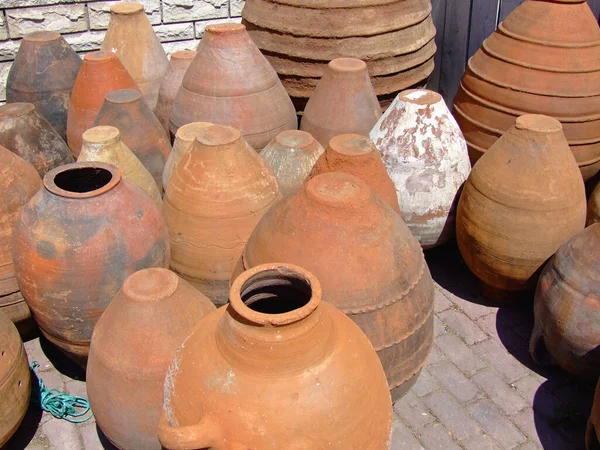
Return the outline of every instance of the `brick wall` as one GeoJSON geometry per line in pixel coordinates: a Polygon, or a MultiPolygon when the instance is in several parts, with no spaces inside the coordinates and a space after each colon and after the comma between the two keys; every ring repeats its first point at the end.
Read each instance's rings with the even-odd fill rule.
{"type": "MultiPolygon", "coordinates": [[[[5,87],[7,75],[23,35],[34,31],[49,30],[60,32],[74,49],[80,54],[99,49],[110,18],[110,6],[118,1],[76,0],[0,0],[0,104],[5,102],[5,87]]],[[[147,15],[168,55],[177,50],[189,49],[195,50],[207,24],[226,20],[239,21],[244,0],[138,0],[144,4],[147,15]]]]}

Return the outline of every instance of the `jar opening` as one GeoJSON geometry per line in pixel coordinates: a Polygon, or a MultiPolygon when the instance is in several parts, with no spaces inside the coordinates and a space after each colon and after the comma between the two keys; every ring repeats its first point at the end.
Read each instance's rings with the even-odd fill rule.
{"type": "Polygon", "coordinates": [[[113,177],[110,171],[102,168],[94,167],[83,167],[70,169],[57,174],[54,178],[54,184],[59,188],[67,192],[82,193],[86,193],[97,190],[109,184],[113,177]]]}
{"type": "Polygon", "coordinates": [[[275,270],[267,270],[251,277],[242,285],[240,296],[245,305],[254,311],[266,314],[283,314],[297,310],[305,306],[310,302],[312,295],[312,290],[308,280],[301,278],[298,274],[292,273],[283,274],[279,271],[275,270]]]}

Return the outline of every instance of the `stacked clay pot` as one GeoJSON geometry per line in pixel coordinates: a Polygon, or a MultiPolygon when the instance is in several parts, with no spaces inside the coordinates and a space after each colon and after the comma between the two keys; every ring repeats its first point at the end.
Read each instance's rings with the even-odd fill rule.
{"type": "Polygon", "coordinates": [[[324,298],[349,316],[367,335],[381,360],[394,401],[403,395],[414,383],[429,354],[433,338],[433,283],[421,247],[399,216],[360,179],[345,173],[325,173],[308,180],[297,193],[286,197],[275,205],[263,216],[248,241],[236,270],[236,274],[262,264],[280,262],[300,265],[310,271],[321,281],[324,298]]]}
{"type": "Polygon", "coordinates": [[[231,288],[229,305],[210,314],[198,325],[176,353],[166,374],[164,408],[159,427],[159,439],[164,448],[181,450],[206,448],[238,450],[253,449],[269,450],[292,449],[389,449],[392,424],[392,407],[383,370],[371,345],[359,328],[338,309],[321,300],[323,293],[317,277],[299,267],[280,263],[261,265],[240,275],[231,288]]]}
{"type": "Polygon", "coordinates": [[[484,42],[481,49],[470,59],[454,102],[454,114],[466,138],[473,163],[507,130],[512,126],[518,116],[529,113],[549,115],[561,121],[568,141],[585,180],[591,177],[600,170],[600,29],[596,18],[584,0],[539,0],[524,2],[513,11],[484,42]]]}
{"type": "Polygon", "coordinates": [[[370,136],[378,150],[389,174],[394,183],[402,215],[406,224],[424,248],[431,248],[443,244],[455,235],[455,207],[458,200],[458,192],[469,174],[471,167],[464,137],[441,96],[433,91],[419,89],[405,91],[399,94],[372,130],[370,136]]]}
{"type": "Polygon", "coordinates": [[[171,268],[195,286],[218,306],[227,302],[229,279],[250,234],[263,215],[281,196],[275,176],[272,171],[246,142],[236,128],[217,125],[211,125],[197,135],[192,148],[185,154],[172,173],[165,194],[163,210],[169,232],[172,251],[171,268]]]}
{"type": "Polygon", "coordinates": [[[107,438],[118,448],[124,450],[161,450],[158,439],[158,424],[162,408],[164,379],[169,364],[177,349],[203,317],[215,310],[214,305],[188,283],[166,269],[152,268],[139,271],[129,276],[96,325],[92,337],[86,375],[87,394],[97,423],[107,438]]]}
{"type": "Polygon", "coordinates": [[[585,226],[586,202],[584,184],[572,153],[563,134],[560,122],[547,116],[526,115],[518,118],[516,122],[475,164],[461,194],[457,212],[457,241],[462,255],[467,265],[481,281],[487,295],[499,301],[514,299],[517,292],[534,289],[543,264],[556,252],[561,245],[585,226]]]}
{"type": "Polygon", "coordinates": [[[67,164],[51,171],[43,178],[44,187],[22,208],[13,232],[13,256],[17,280],[22,293],[35,319],[45,337],[78,363],[86,362],[93,329],[104,310],[130,274],[141,269],[151,267],[167,267],[169,263],[169,245],[166,227],[160,211],[152,199],[139,187],[122,178],[119,170],[112,165],[96,162],[67,164]]]}
{"type": "Polygon", "coordinates": [[[182,84],[173,104],[169,128],[174,137],[179,127],[191,122],[202,121],[231,126],[238,128],[246,141],[257,150],[263,149],[279,132],[289,129],[297,129],[297,119],[295,110],[291,101],[274,70],[250,38],[244,25],[235,23],[222,23],[208,26],[197,49],[197,54],[185,74],[182,84]]]}
{"type": "Polygon", "coordinates": [[[592,409],[587,425],[585,441],[586,450],[599,450],[600,448],[600,409],[600,380],[599,380],[595,391],[592,409]]]}
{"type": "Polygon", "coordinates": [[[537,363],[551,362],[558,365],[570,374],[596,381],[600,373],[600,274],[598,270],[600,266],[600,224],[594,224],[577,234],[563,244],[544,269],[540,277],[536,292],[534,306],[535,322],[530,341],[530,351],[533,358],[537,363]]]}
{"type": "Polygon", "coordinates": [[[311,95],[328,62],[337,57],[352,57],[364,60],[367,64],[377,94],[382,101],[402,90],[423,83],[432,72],[434,65],[433,59],[436,49],[434,39],[436,31],[431,16],[431,0],[368,0],[364,1],[342,0],[247,0],[242,15],[252,38],[271,63],[300,110],[311,95]]]}
{"type": "Polygon", "coordinates": [[[32,103],[40,115],[44,117],[64,140],[66,140],[67,114],[72,89],[81,64],[81,59],[60,34],[54,31],[39,31],[24,35],[8,75],[6,87],[6,99],[8,103],[21,102],[32,103]]]}
{"type": "Polygon", "coordinates": [[[587,216],[587,224],[588,226],[593,223],[600,222],[600,182],[594,190],[591,195],[588,203],[587,216]]]}

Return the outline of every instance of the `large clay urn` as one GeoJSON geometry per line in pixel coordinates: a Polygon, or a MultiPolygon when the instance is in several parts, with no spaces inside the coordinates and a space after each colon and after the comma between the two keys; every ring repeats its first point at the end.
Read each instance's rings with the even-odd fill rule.
{"type": "Polygon", "coordinates": [[[455,235],[455,212],[459,190],[468,177],[471,167],[464,137],[442,98],[438,93],[423,89],[403,91],[399,94],[391,105],[370,132],[370,136],[378,150],[395,187],[402,215],[406,224],[424,248],[432,248],[446,242],[455,235]]]}
{"type": "Polygon", "coordinates": [[[8,103],[21,102],[32,103],[40,115],[44,117],[64,140],[66,140],[67,114],[72,89],[81,64],[81,59],[60,34],[54,31],[39,31],[24,35],[8,75],[6,87],[6,99],[8,103]]]}
{"type": "Polygon", "coordinates": [[[167,267],[169,263],[169,245],[166,227],[160,211],[153,200],[139,187],[121,177],[120,171],[112,165],[96,162],[81,162],[62,166],[51,171],[43,178],[44,187],[22,208],[13,233],[13,257],[18,284],[24,297],[45,337],[78,363],[85,363],[94,326],[127,277],[137,270],[152,267],[167,267]]]}
{"type": "Polygon", "coordinates": [[[279,132],[290,129],[297,129],[297,119],[295,110],[291,101],[274,70],[250,38],[244,25],[234,23],[209,24],[197,49],[197,54],[186,72],[180,89],[173,104],[169,127],[173,137],[181,126],[191,122],[202,121],[231,126],[239,129],[245,140],[254,148],[259,150],[266,146],[279,132]]]}
{"type": "Polygon", "coordinates": [[[178,348],[203,317],[216,309],[211,302],[188,283],[169,270],[157,268],[139,270],[126,279],[122,288],[112,300],[96,325],[92,337],[86,375],[86,388],[96,422],[107,438],[120,450],[160,450],[161,446],[158,440],[158,425],[163,402],[163,388],[165,375],[170,362],[178,348]]]}
{"type": "Polygon", "coordinates": [[[593,404],[590,416],[587,425],[585,441],[586,450],[600,450],[600,411],[600,380],[599,380],[595,391],[593,404]]]}
{"type": "Polygon", "coordinates": [[[534,290],[542,267],[561,245],[585,226],[586,202],[584,186],[575,161],[564,136],[560,122],[547,116],[526,115],[518,118],[516,122],[477,162],[464,186],[458,205],[456,230],[459,249],[467,265],[481,281],[486,295],[500,302],[515,300],[517,292],[534,290]]]}
{"type": "Polygon", "coordinates": [[[0,107],[0,144],[32,164],[42,177],[50,170],[61,165],[73,162],[73,157],[67,145],[46,119],[39,114],[32,103],[8,103],[0,107]]]}
{"type": "Polygon", "coordinates": [[[74,85],[69,106],[67,126],[67,137],[69,146],[75,157],[79,155],[82,143],[82,136],[85,131],[93,126],[95,120],[104,102],[106,94],[114,90],[123,89],[134,89],[139,90],[134,80],[114,53],[98,51],[86,54],[74,85]]]}
{"type": "Polygon", "coordinates": [[[297,193],[284,198],[265,214],[250,237],[234,274],[262,264],[280,262],[300,265],[313,273],[321,281],[324,298],[349,316],[367,335],[381,360],[394,401],[402,396],[414,383],[429,354],[433,339],[433,283],[420,246],[398,214],[394,211],[363,182],[354,176],[343,173],[326,173],[310,179],[297,193]]]}
{"type": "Polygon", "coordinates": [[[306,106],[301,122],[301,129],[311,134],[325,147],[333,137],[342,134],[353,134],[368,135],[370,131],[382,114],[380,106],[368,73],[367,67],[364,61],[353,58],[338,58],[330,62],[306,106]]]}
{"type": "Polygon", "coordinates": [[[596,222],[600,222],[600,182],[593,191],[588,202],[587,217],[587,224],[588,226],[596,222]]]}
{"type": "Polygon", "coordinates": [[[236,128],[217,125],[212,125],[198,135],[191,148],[184,156],[173,172],[165,193],[163,211],[168,227],[172,251],[171,268],[191,283],[219,306],[228,301],[228,283],[236,263],[250,234],[263,215],[281,196],[275,176],[272,171],[246,142],[236,128]]]}
{"type": "Polygon", "coordinates": [[[383,200],[395,211],[400,213],[395,186],[390,178],[373,142],[368,137],[355,134],[344,134],[331,139],[325,151],[315,164],[309,176],[311,178],[320,174],[334,172],[344,172],[355,176],[364,182],[383,200]]]}
{"type": "Polygon", "coordinates": [[[389,449],[392,423],[391,402],[382,367],[368,340],[358,327],[340,311],[326,302],[318,279],[306,270],[293,265],[277,263],[258,266],[241,274],[231,286],[230,304],[212,313],[200,322],[176,353],[166,374],[164,407],[159,426],[159,438],[165,449],[263,450],[299,449],[389,449]]]}
{"type": "Polygon", "coordinates": [[[30,371],[27,356],[22,341],[16,328],[4,313],[0,310],[0,396],[1,400],[0,405],[0,447],[3,447],[16,431],[25,416],[30,401],[31,391],[30,371]]]}
{"type": "Polygon", "coordinates": [[[161,81],[167,70],[169,62],[166,54],[144,11],[144,7],[141,3],[131,2],[119,2],[110,7],[110,21],[101,48],[105,52],[114,52],[135,81],[149,106],[153,111],[157,103],[161,81]]]}
{"type": "Polygon", "coordinates": [[[473,164],[506,131],[513,125],[517,117],[528,113],[549,115],[561,121],[567,139],[584,178],[591,178],[600,168],[600,30],[597,19],[585,0],[537,0],[522,2],[498,27],[469,61],[454,102],[454,114],[466,138],[473,164]]]}

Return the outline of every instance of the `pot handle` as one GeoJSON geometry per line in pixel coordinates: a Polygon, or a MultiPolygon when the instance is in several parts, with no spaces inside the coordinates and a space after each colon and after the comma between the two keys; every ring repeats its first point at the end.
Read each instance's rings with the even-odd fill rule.
{"type": "Polygon", "coordinates": [[[224,450],[224,438],[223,433],[219,425],[211,418],[207,416],[201,419],[197,424],[188,426],[178,427],[174,427],[169,424],[164,409],[160,416],[158,435],[159,433],[159,439],[164,448],[171,450],[194,450],[208,448],[213,448],[216,450],[224,450]]]}

